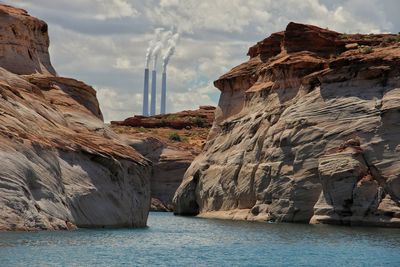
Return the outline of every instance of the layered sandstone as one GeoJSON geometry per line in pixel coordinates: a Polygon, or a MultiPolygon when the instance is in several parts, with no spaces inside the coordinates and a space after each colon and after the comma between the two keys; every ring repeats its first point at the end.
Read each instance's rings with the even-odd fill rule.
{"type": "Polygon", "coordinates": [[[45,22],[31,16],[24,10],[5,5],[0,5],[0,66],[8,70],[13,73],[20,74],[30,74],[34,73],[49,74],[55,74],[55,71],[50,62],[50,57],[48,51],[49,42],[48,31],[48,27],[45,22]]]}
{"type": "Polygon", "coordinates": [[[200,154],[208,135],[209,129],[213,121],[215,107],[206,106],[202,106],[197,110],[192,110],[163,115],[159,115],[152,117],[135,117],[129,118],[122,122],[112,122],[111,127],[124,141],[152,162],[152,172],[150,181],[152,201],[151,210],[156,211],[172,211],[172,200],[175,192],[181,183],[185,172],[196,156],[200,154]],[[180,140],[171,139],[178,136],[180,140]],[[161,119],[165,123],[160,123],[161,119]]]}
{"type": "Polygon", "coordinates": [[[51,66],[47,50],[48,46],[47,24],[28,15],[25,11],[0,4],[1,35],[0,80],[0,230],[70,229],[77,227],[142,227],[146,225],[147,217],[150,204],[150,192],[149,179],[151,171],[150,162],[129,146],[104,125],[94,89],[80,81],[68,78],[54,76],[54,70],[51,66]]]}
{"type": "Polygon", "coordinates": [[[183,182],[175,194],[174,201],[176,214],[237,219],[381,226],[400,227],[400,116],[400,39],[398,35],[346,35],[309,25],[290,23],[285,31],[274,34],[250,48],[248,61],[234,68],[215,82],[215,86],[222,91],[214,123],[204,150],[195,160],[187,171],[183,182]]]}

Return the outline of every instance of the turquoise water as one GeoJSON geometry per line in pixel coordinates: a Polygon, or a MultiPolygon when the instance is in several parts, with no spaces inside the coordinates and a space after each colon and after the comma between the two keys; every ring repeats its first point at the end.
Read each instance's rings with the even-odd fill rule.
{"type": "Polygon", "coordinates": [[[400,266],[400,229],[358,228],[327,226],[315,226],[296,224],[274,224],[177,217],[169,213],[151,213],[148,222],[149,227],[145,229],[113,229],[46,232],[24,233],[0,233],[0,266],[155,266],[322,266],[400,266]]]}

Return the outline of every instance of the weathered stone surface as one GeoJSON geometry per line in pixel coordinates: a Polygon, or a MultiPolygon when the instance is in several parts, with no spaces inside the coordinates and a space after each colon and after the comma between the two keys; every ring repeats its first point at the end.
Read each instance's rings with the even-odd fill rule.
{"type": "Polygon", "coordinates": [[[398,43],[384,41],[394,35],[345,35],[313,26],[289,23],[281,43],[281,52],[275,56],[277,44],[272,44],[272,51],[266,52],[266,47],[249,49],[250,60],[234,68],[213,83],[221,90],[220,101],[216,111],[215,121],[203,152],[196,158],[186,173],[184,180],[174,197],[175,214],[197,214],[204,217],[313,223],[326,223],[400,227],[399,199],[400,163],[399,143],[400,120],[397,114],[400,110],[400,47],[398,43]],[[355,43],[372,47],[355,49],[346,45],[355,43]]]}
{"type": "Polygon", "coordinates": [[[119,126],[114,124],[110,126],[121,138],[128,145],[132,147],[152,162],[152,171],[150,180],[152,201],[151,211],[172,211],[172,199],[176,190],[179,186],[187,169],[195,158],[201,151],[207,138],[209,128],[199,127],[193,127],[189,129],[176,130],[167,127],[159,128],[148,128],[125,126],[119,126]],[[180,137],[181,141],[171,140],[171,133],[173,133],[180,137]]]}
{"type": "MultiPolygon", "coordinates": [[[[129,145],[135,149],[145,157],[150,160],[153,164],[152,172],[150,177],[151,193],[152,197],[161,202],[168,212],[172,210],[172,199],[176,190],[182,181],[185,172],[195,157],[199,154],[199,150],[191,148],[187,145],[182,145],[178,143],[168,143],[157,138],[153,137],[137,136],[135,137],[127,135],[125,139],[129,145]]],[[[160,210],[158,207],[156,210],[160,210]]]]}
{"type": "Polygon", "coordinates": [[[16,74],[31,74],[35,73],[48,74],[55,74],[55,71],[50,62],[50,58],[48,52],[49,41],[48,32],[48,27],[45,22],[30,16],[25,10],[20,9],[5,5],[0,5],[0,66],[16,74]]]}
{"type": "Polygon", "coordinates": [[[44,23],[28,15],[23,11],[6,6],[0,5],[1,37],[10,42],[0,44],[0,50],[4,52],[4,57],[0,57],[0,230],[72,229],[76,227],[142,227],[146,225],[150,202],[150,191],[149,178],[151,174],[150,162],[133,149],[121,141],[103,122],[95,91],[92,87],[73,79],[53,76],[47,49],[48,41],[47,32],[40,29],[44,23]],[[30,48],[38,65],[31,63],[31,58],[8,43],[16,43],[19,49],[30,48]],[[20,41],[19,36],[24,36],[20,41]]]}
{"type": "Polygon", "coordinates": [[[148,117],[138,116],[132,117],[120,122],[111,122],[111,127],[121,138],[128,145],[132,147],[152,162],[152,171],[150,180],[152,201],[151,211],[172,211],[172,200],[176,190],[179,186],[187,169],[196,156],[200,153],[204,145],[214,118],[215,107],[211,106],[201,106],[196,110],[189,110],[173,113],[148,117]],[[171,140],[171,133],[180,138],[180,140],[171,140]]]}
{"type": "Polygon", "coordinates": [[[251,58],[259,56],[261,57],[264,62],[266,60],[281,53],[281,44],[283,40],[284,36],[284,32],[279,32],[273,34],[267,38],[253,46],[249,48],[249,50],[247,54],[251,58]]]}
{"type": "Polygon", "coordinates": [[[336,40],[340,34],[336,32],[326,29],[322,29],[318,27],[312,25],[308,25],[290,22],[287,26],[285,33],[284,42],[284,46],[287,52],[290,53],[303,51],[307,51],[314,52],[321,55],[330,55],[339,53],[344,51],[344,44],[337,44],[336,40]]]}

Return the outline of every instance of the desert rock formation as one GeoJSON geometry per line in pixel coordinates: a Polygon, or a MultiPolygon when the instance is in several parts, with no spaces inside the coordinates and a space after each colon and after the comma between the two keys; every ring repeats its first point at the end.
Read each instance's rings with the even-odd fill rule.
{"type": "Polygon", "coordinates": [[[31,74],[35,73],[50,74],[55,74],[55,71],[50,62],[50,57],[48,51],[49,42],[48,31],[48,27],[45,22],[31,16],[24,10],[4,5],[0,5],[0,66],[8,70],[13,73],[20,74],[31,74]]]}
{"type": "Polygon", "coordinates": [[[176,129],[182,129],[194,127],[206,128],[211,127],[214,119],[215,107],[211,106],[201,106],[196,110],[187,110],[175,113],[167,114],[162,114],[148,117],[136,115],[136,116],[127,118],[123,121],[111,121],[111,124],[115,125],[135,127],[154,128],[166,127],[176,129]]]}
{"type": "Polygon", "coordinates": [[[82,82],[73,79],[54,76],[55,72],[50,63],[48,48],[47,24],[30,16],[23,10],[0,4],[1,33],[0,38],[0,205],[0,230],[20,230],[69,229],[77,227],[142,227],[146,225],[150,201],[150,191],[149,180],[151,169],[150,162],[129,146],[125,145],[109,128],[104,125],[94,89],[82,82]]]}
{"type": "Polygon", "coordinates": [[[185,172],[196,156],[200,154],[205,142],[214,117],[215,107],[207,106],[201,106],[199,109],[183,111],[175,113],[150,117],[135,116],[120,122],[111,122],[111,127],[126,143],[152,162],[152,172],[150,180],[152,201],[151,208],[152,211],[172,211],[172,200],[175,192],[181,183],[185,172]],[[171,140],[169,136],[173,133],[180,137],[183,140],[171,140]]]}
{"type": "Polygon", "coordinates": [[[250,59],[222,76],[214,83],[221,93],[214,124],[204,150],[195,160],[187,171],[183,182],[174,197],[175,214],[236,219],[335,224],[400,227],[400,219],[400,94],[400,35],[382,35],[343,34],[309,25],[290,23],[284,32],[275,33],[249,49],[250,59]]]}

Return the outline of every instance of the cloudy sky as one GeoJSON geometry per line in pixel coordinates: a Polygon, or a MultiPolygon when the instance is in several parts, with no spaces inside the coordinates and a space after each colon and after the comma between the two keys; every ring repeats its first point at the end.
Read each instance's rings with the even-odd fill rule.
{"type": "Polygon", "coordinates": [[[400,0],[341,0],[335,1],[321,0],[174,0],[52,0],[6,0],[1,2],[24,8],[31,14],[48,22],[51,43],[50,48],[52,62],[59,75],[76,78],[93,86],[97,90],[100,103],[106,121],[123,119],[134,114],[140,114],[142,107],[143,72],[146,50],[156,28],[162,27],[168,29],[175,26],[182,34],[168,69],[168,86],[167,111],[173,112],[185,109],[193,109],[200,105],[213,104],[218,103],[219,91],[212,86],[212,81],[234,66],[245,60],[248,47],[275,31],[283,30],[290,21],[309,23],[347,33],[358,32],[400,32],[400,0]]]}

